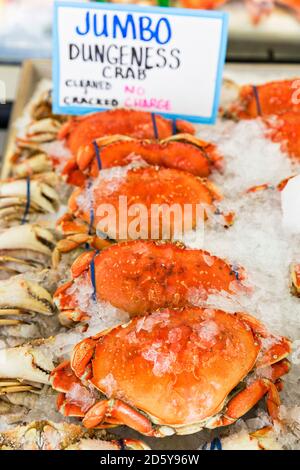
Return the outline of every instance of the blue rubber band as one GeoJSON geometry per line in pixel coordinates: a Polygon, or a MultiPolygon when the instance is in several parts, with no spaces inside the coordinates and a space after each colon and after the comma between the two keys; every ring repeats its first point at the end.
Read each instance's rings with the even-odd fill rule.
{"type": "Polygon", "coordinates": [[[217,437],[213,439],[210,444],[210,446],[208,449],[208,443],[206,443],[202,446],[202,450],[222,450],[222,447],[221,440],[217,437]]]}
{"type": "Polygon", "coordinates": [[[232,265],[231,268],[231,270],[234,275],[236,279],[236,280],[240,280],[239,277],[239,267],[237,266],[232,265]]]}
{"type": "Polygon", "coordinates": [[[155,113],[151,113],[152,122],[153,126],[155,139],[159,139],[158,132],[157,126],[155,113]]]}
{"type": "Polygon", "coordinates": [[[102,168],[102,164],[101,160],[100,149],[95,139],[93,142],[93,144],[96,156],[98,167],[99,170],[103,169],[102,168]]]}
{"type": "Polygon", "coordinates": [[[31,191],[30,184],[30,177],[28,176],[26,180],[26,203],[23,216],[21,221],[21,225],[27,223],[27,216],[29,212],[30,208],[31,191]]]}
{"type": "Polygon", "coordinates": [[[91,281],[93,289],[92,298],[94,302],[97,302],[97,298],[96,293],[97,293],[96,286],[95,267],[95,258],[98,254],[100,252],[97,250],[94,254],[94,255],[90,263],[91,281]]]}
{"type": "Polygon", "coordinates": [[[172,135],[174,135],[178,132],[177,131],[176,119],[173,119],[172,122],[172,135]]]}
{"type": "Polygon", "coordinates": [[[262,111],[259,96],[258,89],[256,85],[252,85],[254,95],[257,109],[257,112],[259,116],[262,116],[262,111]]]}
{"type": "Polygon", "coordinates": [[[92,231],[94,223],[94,210],[92,206],[90,209],[90,218],[89,227],[88,234],[91,235],[92,233],[92,231]]]}
{"type": "Polygon", "coordinates": [[[211,443],[210,448],[210,450],[222,450],[222,446],[221,441],[217,436],[216,439],[215,437],[211,443]]]}

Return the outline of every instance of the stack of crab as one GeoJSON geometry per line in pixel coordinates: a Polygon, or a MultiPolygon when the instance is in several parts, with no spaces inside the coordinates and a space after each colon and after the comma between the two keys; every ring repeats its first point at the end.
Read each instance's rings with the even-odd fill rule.
{"type": "MultiPolygon", "coordinates": [[[[196,137],[194,127],[181,120],[172,121],[150,113],[120,109],[73,118],[52,115],[51,95],[48,91],[30,107],[30,120],[24,134],[17,139],[9,177],[0,181],[1,225],[0,242],[1,260],[0,303],[0,412],[5,418],[8,429],[0,433],[0,448],[113,448],[147,449],[140,437],[118,440],[102,429],[124,425],[146,436],[155,437],[189,434],[233,424],[265,397],[271,424],[280,422],[280,392],[283,387],[282,376],[289,371],[290,342],[286,337],[270,332],[264,324],[248,312],[220,310],[211,300],[217,294],[237,301],[240,294],[247,296],[251,290],[245,269],[202,249],[200,245],[190,248],[182,243],[206,224],[225,234],[234,222],[234,213],[223,209],[224,201],[220,191],[211,180],[214,173],[224,173],[224,160],[216,145],[196,137]],[[104,215],[98,211],[100,206],[112,206],[120,219],[120,197],[126,196],[128,205],[139,205],[148,208],[146,230],[133,233],[128,228],[136,216],[133,212],[125,228],[100,225],[104,215]],[[163,204],[183,208],[189,204],[192,212],[191,224],[187,230],[182,220],[179,234],[173,218],[160,217],[153,237],[154,217],[150,207],[163,204]],[[39,422],[31,410],[54,400],[59,411],[39,422]],[[69,417],[76,417],[79,425],[70,424],[69,417]]],[[[265,124],[272,127],[272,139],[289,138],[298,115],[285,94],[286,83],[279,83],[260,88],[244,87],[221,111],[224,118],[250,119],[260,113],[265,124]],[[270,87],[277,92],[276,113],[283,127],[275,131],[270,87]]],[[[275,445],[272,425],[246,436],[252,447],[269,448],[275,445]]],[[[286,141],[291,156],[295,156],[295,139],[286,141]]],[[[237,89],[230,83],[231,92],[237,89]]],[[[294,289],[298,285],[294,275],[294,289]]]]}

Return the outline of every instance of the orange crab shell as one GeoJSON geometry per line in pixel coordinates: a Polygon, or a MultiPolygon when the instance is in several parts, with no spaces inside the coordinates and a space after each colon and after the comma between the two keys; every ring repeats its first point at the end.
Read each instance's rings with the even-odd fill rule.
{"type": "Polygon", "coordinates": [[[266,136],[274,142],[281,144],[281,150],[286,153],[292,158],[300,160],[300,112],[296,114],[293,110],[279,114],[278,116],[271,116],[263,119],[265,125],[267,129],[266,136]]]}
{"type": "Polygon", "coordinates": [[[297,88],[299,91],[299,79],[295,79],[267,82],[267,83],[255,86],[251,85],[245,85],[240,88],[238,100],[232,104],[226,114],[241,119],[252,119],[261,116],[279,115],[279,114],[292,111],[296,113],[300,113],[299,97],[299,93],[297,93],[297,88]]]}
{"type": "MultiPolygon", "coordinates": [[[[226,416],[224,421],[216,415],[224,411],[224,406],[229,395],[255,367],[259,355],[262,351],[259,329],[260,323],[249,315],[231,314],[218,310],[188,307],[182,310],[165,310],[140,318],[133,319],[129,324],[120,326],[79,343],[74,349],[71,361],[71,367],[77,377],[92,384],[109,398],[114,399],[112,403],[106,400],[93,406],[85,413],[83,423],[88,427],[95,427],[106,416],[102,411],[107,408],[107,423],[122,424],[122,418],[128,424],[149,435],[158,435],[147,424],[147,416],[155,423],[176,428],[191,426],[191,432],[195,432],[193,425],[213,427],[232,423],[226,416]],[[134,410],[142,410],[142,414],[134,410]]],[[[276,387],[258,378],[246,390],[241,392],[241,399],[237,400],[237,395],[227,407],[227,413],[232,415],[232,422],[249,409],[265,394],[270,386],[274,392],[273,399],[278,400],[276,387]]],[[[288,371],[288,366],[282,359],[290,352],[290,346],[286,338],[275,338],[281,345],[280,357],[270,359],[269,365],[279,361],[279,369],[271,375],[275,379],[288,371]]],[[[53,371],[53,386],[60,390],[68,390],[64,380],[64,375],[53,371]]],[[[275,403],[270,400],[270,407],[275,413],[275,403]]],[[[67,398],[63,394],[61,403],[67,398]]],[[[78,394],[79,407],[81,400],[78,394]]]]}
{"type": "MultiPolygon", "coordinates": [[[[169,208],[176,207],[183,211],[185,205],[190,205],[191,211],[191,230],[205,215],[205,209],[213,207],[216,200],[220,199],[220,195],[214,185],[205,180],[201,180],[189,173],[173,169],[150,167],[141,167],[128,170],[124,176],[120,177],[102,178],[95,180],[89,189],[79,188],[73,192],[69,200],[69,211],[78,218],[90,223],[91,217],[89,208],[92,207],[94,212],[93,227],[105,232],[110,238],[118,240],[131,239],[130,227],[137,218],[137,212],[133,215],[129,214],[130,207],[134,207],[138,204],[145,208],[146,212],[139,238],[172,238],[176,228],[181,230],[185,229],[183,217],[180,228],[180,219],[175,221],[173,216],[168,220],[160,218],[154,216],[152,209],[163,204],[169,208]],[[107,221],[106,216],[98,208],[114,207],[116,216],[111,226],[107,221]],[[120,196],[127,196],[126,207],[120,204],[120,196]]],[[[141,220],[144,214],[140,215],[141,220]]]]}
{"type": "Polygon", "coordinates": [[[171,425],[190,424],[200,422],[220,411],[228,394],[248,373],[253,368],[258,354],[259,348],[251,331],[246,329],[243,323],[232,316],[220,311],[204,311],[200,309],[188,309],[178,313],[165,311],[143,320],[134,319],[126,328],[121,327],[104,336],[97,342],[94,359],[92,363],[93,375],[91,382],[108,396],[114,395],[105,380],[110,373],[118,385],[118,393],[126,398],[126,402],[135,403],[136,407],[157,418],[161,422],[171,425]],[[102,357],[107,357],[106,361],[101,361],[102,357]]]}
{"type": "Polygon", "coordinates": [[[299,20],[300,16],[300,0],[275,0],[275,3],[291,9],[295,14],[296,15],[298,20],[299,20]]]}
{"type": "MultiPolygon", "coordinates": [[[[111,246],[95,255],[95,252],[85,252],[72,264],[71,271],[73,279],[80,277],[90,284],[90,264],[93,259],[96,284],[97,299],[110,302],[114,306],[126,311],[132,316],[139,315],[165,307],[182,307],[192,300],[192,296],[201,299],[206,299],[208,294],[222,291],[232,293],[243,289],[244,274],[242,270],[231,266],[223,260],[202,250],[192,250],[170,243],[157,244],[151,241],[141,241],[137,240],[111,246]]],[[[61,310],[78,309],[74,297],[68,293],[71,282],[58,289],[54,296],[55,301],[61,310]]]]}
{"type": "Polygon", "coordinates": [[[229,1],[230,0],[181,0],[182,6],[185,8],[192,8],[197,9],[210,10],[217,9],[229,1]]]}
{"type": "MultiPolygon", "coordinates": [[[[78,151],[81,146],[90,144],[94,140],[103,136],[121,134],[141,139],[163,139],[173,135],[173,123],[159,115],[155,115],[155,123],[157,130],[157,136],[154,128],[153,117],[149,112],[138,111],[125,109],[116,109],[108,111],[91,114],[83,117],[73,119],[64,125],[61,130],[58,137],[62,139],[67,139],[67,144],[74,156],[78,151]]],[[[190,124],[181,120],[176,120],[176,129],[180,132],[194,133],[194,127],[190,124]]]]}
{"type": "Polygon", "coordinates": [[[114,136],[110,139],[106,137],[95,140],[93,143],[80,147],[76,158],[71,159],[66,165],[62,173],[67,177],[67,181],[80,186],[84,182],[87,177],[97,177],[100,170],[117,166],[123,166],[140,159],[151,165],[177,169],[186,171],[197,176],[205,177],[209,175],[214,167],[218,169],[222,169],[222,157],[219,153],[215,145],[201,140],[186,134],[180,134],[160,142],[134,139],[122,136],[114,136]]]}

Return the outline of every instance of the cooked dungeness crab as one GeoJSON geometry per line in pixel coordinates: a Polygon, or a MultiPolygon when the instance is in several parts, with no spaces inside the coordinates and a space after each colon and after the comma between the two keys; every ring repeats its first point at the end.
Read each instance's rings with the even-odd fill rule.
{"type": "Polygon", "coordinates": [[[58,225],[64,234],[73,235],[77,233],[93,235],[97,230],[106,238],[121,240],[140,238],[172,239],[179,234],[194,229],[199,223],[201,227],[208,210],[216,211],[215,202],[221,198],[217,188],[208,181],[200,179],[189,173],[169,168],[150,167],[126,168],[119,168],[117,173],[109,173],[115,169],[102,171],[96,180],[89,183],[84,187],[76,189],[72,194],[68,202],[69,213],[59,220],[58,225]],[[185,208],[189,208],[189,219],[182,216],[185,208]],[[167,217],[170,209],[176,212],[174,216],[167,217]],[[165,216],[160,212],[164,210],[165,216]]]}
{"type": "Polygon", "coordinates": [[[62,172],[66,176],[67,182],[81,186],[88,177],[97,177],[100,170],[117,166],[124,166],[136,161],[142,160],[149,164],[162,167],[173,168],[187,171],[197,176],[206,177],[210,174],[213,168],[221,169],[222,163],[222,158],[214,144],[201,140],[190,134],[177,134],[161,141],[141,140],[120,135],[98,138],[91,143],[80,147],[76,156],[69,161],[62,172]]]}
{"type": "Polygon", "coordinates": [[[50,118],[43,118],[45,119],[31,121],[26,128],[24,141],[39,143],[43,143],[50,142],[56,139],[58,134],[61,129],[62,123],[58,119],[50,118]]]}
{"type": "Polygon", "coordinates": [[[300,113],[300,103],[295,99],[299,94],[299,77],[294,79],[274,81],[263,84],[255,85],[252,84],[240,86],[229,80],[225,80],[224,99],[225,103],[221,104],[221,111],[227,117],[238,119],[252,119],[261,116],[265,116],[276,115],[288,112],[300,113]],[[228,102],[226,99],[227,95],[229,98],[228,102]]]}
{"type": "Polygon", "coordinates": [[[280,144],[281,150],[285,153],[290,157],[299,161],[300,157],[300,136],[299,132],[300,122],[300,108],[298,113],[291,111],[279,114],[275,116],[270,116],[262,119],[266,127],[266,136],[274,142],[280,144]]]}
{"type": "Polygon", "coordinates": [[[159,115],[155,115],[148,112],[138,111],[126,109],[116,109],[111,111],[100,112],[81,117],[71,118],[67,123],[63,125],[58,135],[59,139],[66,139],[69,148],[74,156],[76,156],[80,147],[90,144],[94,140],[106,136],[119,134],[140,139],[164,139],[178,132],[194,134],[194,127],[186,121],[178,120],[172,122],[164,118],[159,115]]]}
{"type": "Polygon", "coordinates": [[[291,157],[296,158],[300,158],[300,139],[298,130],[300,123],[300,78],[270,82],[260,85],[245,85],[241,87],[230,81],[225,82],[225,89],[222,110],[222,114],[226,117],[237,119],[252,119],[260,117],[266,129],[266,136],[273,141],[281,144],[282,151],[286,152],[291,157]]]}
{"type": "Polygon", "coordinates": [[[58,288],[53,298],[60,312],[60,319],[63,324],[68,324],[73,321],[83,321],[87,319],[93,310],[88,307],[93,300],[108,301],[114,306],[128,312],[131,316],[140,315],[164,307],[182,307],[188,302],[205,300],[209,293],[224,291],[233,294],[240,290],[244,289],[243,282],[245,275],[242,269],[232,266],[225,261],[202,250],[187,249],[183,246],[170,243],[159,244],[151,241],[132,241],[113,245],[100,252],[88,251],[82,254],[73,264],[71,268],[72,280],[58,288]],[[90,297],[86,298],[85,292],[90,292],[90,297]]]}
{"type": "Polygon", "coordinates": [[[286,338],[270,334],[263,325],[252,316],[242,313],[230,314],[220,310],[187,307],[181,310],[164,310],[142,317],[136,317],[127,324],[119,326],[84,340],[75,346],[70,362],[65,361],[51,373],[51,385],[60,392],[57,403],[59,409],[64,415],[81,417],[84,427],[92,428],[124,424],[148,436],[161,437],[174,434],[190,434],[205,428],[213,428],[231,424],[246,413],[265,395],[269,413],[275,421],[278,417],[280,400],[278,390],[282,389],[281,376],[288,372],[290,366],[285,358],[290,353],[290,343],[286,338]],[[101,392],[99,398],[95,397],[95,389],[101,392]]]}
{"type": "Polygon", "coordinates": [[[5,279],[18,274],[26,272],[30,270],[41,269],[51,266],[51,259],[52,253],[55,247],[56,241],[54,234],[47,228],[37,224],[25,224],[11,227],[0,232],[0,280],[5,279]]]}
{"type": "Polygon", "coordinates": [[[148,450],[149,448],[146,444],[139,440],[129,439],[119,439],[103,430],[96,430],[88,431],[78,425],[63,422],[59,423],[55,423],[50,421],[37,421],[26,425],[21,425],[6,431],[0,432],[0,450],[148,450]]]}
{"type": "Polygon", "coordinates": [[[45,90],[41,95],[38,101],[34,103],[30,112],[30,115],[33,121],[39,121],[48,118],[52,118],[60,122],[64,122],[68,119],[68,115],[61,115],[53,114],[52,107],[52,90],[45,90]]]}
{"type": "Polygon", "coordinates": [[[54,340],[51,339],[47,340],[35,340],[17,347],[6,348],[0,349],[0,396],[3,401],[0,405],[6,405],[6,413],[9,415],[16,405],[21,408],[20,414],[22,419],[29,409],[34,409],[38,402],[41,395],[46,396],[50,399],[50,392],[53,393],[51,389],[49,381],[49,375],[54,366],[53,357],[49,352],[54,340]]]}
{"type": "Polygon", "coordinates": [[[11,166],[10,167],[10,173],[12,177],[23,178],[35,174],[49,172],[53,170],[53,162],[50,156],[42,149],[40,145],[34,143],[24,142],[20,140],[17,144],[16,149],[14,153],[10,159],[11,166]]]}
{"type": "Polygon", "coordinates": [[[38,284],[16,277],[11,277],[10,279],[0,281],[0,326],[15,325],[23,323],[30,323],[31,319],[36,315],[44,315],[49,316],[54,314],[55,309],[53,304],[51,295],[42,287],[38,284]]]}
{"type": "Polygon", "coordinates": [[[52,109],[52,95],[51,91],[47,90],[41,94],[41,96],[38,101],[33,104],[30,111],[31,120],[25,129],[25,136],[17,141],[21,141],[39,144],[52,141],[56,139],[62,125],[68,118],[67,116],[53,114],[52,109]]]}
{"type": "Polygon", "coordinates": [[[0,225],[5,227],[14,223],[26,222],[33,219],[37,214],[46,213],[55,213],[58,208],[59,202],[59,196],[55,189],[49,184],[55,175],[51,174],[39,175],[39,178],[15,179],[0,180],[0,225]]]}

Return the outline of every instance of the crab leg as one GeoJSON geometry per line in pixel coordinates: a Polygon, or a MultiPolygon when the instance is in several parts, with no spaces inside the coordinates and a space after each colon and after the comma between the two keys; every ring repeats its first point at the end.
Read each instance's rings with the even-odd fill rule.
{"type": "Polygon", "coordinates": [[[271,335],[266,328],[260,321],[249,315],[244,313],[239,312],[235,314],[237,316],[252,328],[253,332],[257,334],[259,338],[267,338],[271,340],[269,345],[266,347],[262,347],[260,355],[256,364],[256,367],[261,367],[275,363],[280,363],[278,362],[289,354],[291,346],[290,341],[286,338],[281,336],[277,338],[275,335],[271,335]]]}
{"type": "Polygon", "coordinates": [[[96,178],[101,170],[117,166],[124,166],[139,159],[151,165],[177,169],[186,171],[200,177],[206,177],[210,174],[213,167],[221,168],[222,157],[218,152],[216,146],[208,142],[203,141],[189,134],[178,134],[158,142],[147,140],[140,140],[117,135],[109,137],[98,138],[88,145],[80,147],[76,157],[68,161],[62,173],[67,177],[67,182],[81,186],[88,177],[96,178]]]}
{"type": "Polygon", "coordinates": [[[31,122],[27,128],[26,137],[29,141],[34,142],[42,143],[51,141],[56,139],[57,135],[61,128],[61,123],[53,118],[46,118],[35,121],[31,122]]]}
{"type": "Polygon", "coordinates": [[[106,420],[112,418],[120,423],[146,435],[150,436],[154,436],[154,433],[151,422],[142,414],[120,400],[104,400],[96,403],[93,407],[89,409],[82,421],[84,426],[87,428],[101,427],[101,424],[106,422],[106,420]]]}
{"type": "Polygon", "coordinates": [[[59,204],[59,196],[55,189],[49,184],[52,179],[53,174],[45,174],[39,179],[30,178],[17,180],[2,180],[0,183],[0,213],[1,219],[8,224],[12,220],[21,220],[22,222],[26,221],[28,215],[30,215],[34,212],[43,213],[55,213],[59,204]]]}
{"type": "Polygon", "coordinates": [[[52,170],[52,165],[51,161],[46,154],[41,153],[36,155],[21,162],[13,166],[13,174],[17,177],[25,177],[34,173],[38,173],[47,172],[52,170]]]}
{"type": "Polygon", "coordinates": [[[95,248],[96,250],[100,250],[107,247],[111,245],[112,241],[108,240],[101,239],[96,236],[90,235],[87,233],[77,233],[70,235],[63,239],[58,241],[53,252],[52,257],[52,262],[54,267],[57,267],[61,259],[62,254],[68,253],[82,246],[86,247],[87,243],[91,247],[95,248]]]}
{"type": "Polygon", "coordinates": [[[66,361],[62,363],[51,372],[51,384],[57,390],[61,391],[58,397],[57,402],[58,409],[66,416],[70,416],[83,417],[83,424],[88,428],[93,428],[97,427],[104,428],[123,424],[147,435],[154,435],[151,422],[142,414],[120,400],[104,400],[98,401],[95,405],[93,397],[87,388],[83,386],[77,376],[84,380],[88,380],[91,376],[91,370],[88,365],[94,353],[96,342],[92,337],[79,343],[75,348],[72,359],[72,365],[76,370],[76,377],[70,366],[70,362],[66,361]],[[85,408],[90,401],[90,405],[86,413],[85,408]],[[73,395],[70,400],[70,393],[73,395]]]}
{"type": "Polygon", "coordinates": [[[278,410],[280,403],[280,399],[278,391],[274,383],[266,379],[262,379],[254,382],[248,387],[238,394],[228,403],[226,411],[216,426],[223,426],[231,424],[244,415],[258,403],[263,396],[267,394],[267,398],[266,401],[269,414],[274,419],[278,419],[278,410]]]}
{"type": "MultiPolygon", "coordinates": [[[[85,413],[95,402],[94,396],[89,389],[84,386],[71,369],[70,362],[66,360],[54,369],[51,371],[50,380],[52,387],[60,392],[57,398],[57,406],[60,412],[67,416],[80,417],[84,417],[85,413]]],[[[84,368],[93,353],[93,347],[88,347],[90,341],[89,339],[86,346],[84,342],[78,343],[77,348],[81,348],[82,357],[83,359],[82,364],[78,364],[79,369],[81,367],[82,375],[84,375],[84,368]]]]}
{"type": "Polygon", "coordinates": [[[23,381],[35,382],[38,384],[49,384],[49,378],[50,372],[54,367],[52,360],[39,350],[40,341],[35,341],[22,346],[11,348],[5,348],[0,350],[0,380],[4,379],[5,384],[8,379],[23,381]]]}
{"type": "Polygon", "coordinates": [[[58,394],[56,405],[57,403],[57,405],[58,410],[65,416],[70,417],[75,417],[82,418],[84,417],[84,413],[79,405],[76,405],[66,401],[66,397],[65,393],[62,392],[58,394]]]}
{"type": "MultiPolygon", "coordinates": [[[[277,383],[278,379],[289,371],[289,363],[286,359],[272,365],[271,379],[264,378],[255,380],[243,390],[237,394],[228,402],[225,413],[218,422],[217,426],[227,425],[231,424],[244,415],[260,401],[263,396],[267,394],[266,401],[267,407],[269,414],[272,418],[274,420],[278,419],[280,401],[279,392],[278,394],[277,383]]],[[[281,389],[281,383],[279,382],[278,388],[281,389]]]]}
{"type": "Polygon", "coordinates": [[[52,298],[48,291],[37,284],[32,282],[17,278],[11,278],[4,281],[0,281],[0,316],[14,316],[17,318],[0,319],[0,325],[15,325],[21,323],[24,318],[23,314],[37,314],[49,316],[54,314],[54,306],[52,302],[52,298]]]}
{"type": "Polygon", "coordinates": [[[0,396],[5,395],[11,393],[16,393],[34,391],[38,391],[38,388],[36,388],[32,385],[22,384],[22,382],[17,380],[4,380],[0,379],[0,396]]]}
{"type": "Polygon", "coordinates": [[[36,224],[27,224],[22,226],[11,227],[4,232],[0,234],[0,250],[11,250],[16,248],[32,250],[33,251],[37,251],[41,253],[49,255],[51,252],[51,248],[53,248],[55,243],[55,239],[51,232],[47,229],[40,226],[36,224]]]}

